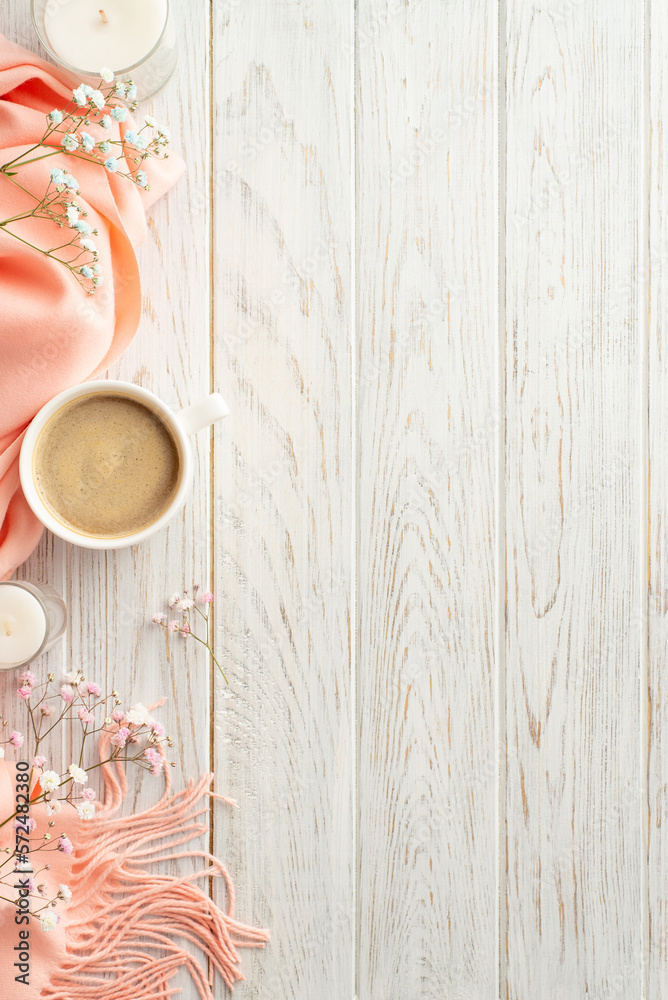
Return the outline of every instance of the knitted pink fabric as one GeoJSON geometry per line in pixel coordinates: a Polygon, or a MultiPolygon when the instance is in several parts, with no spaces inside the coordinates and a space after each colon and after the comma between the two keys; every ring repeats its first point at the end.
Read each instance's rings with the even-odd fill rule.
{"type": "MultiPolygon", "coordinates": [[[[145,168],[150,180],[150,193],[142,192],[130,180],[109,174],[103,167],[60,154],[21,169],[21,184],[40,198],[45,192],[52,167],[60,167],[74,174],[82,187],[76,201],[88,212],[87,220],[98,232],[96,242],[105,283],[90,297],[63,266],[41,255],[0,227],[0,343],[2,359],[0,366],[0,579],[8,577],[36,546],[43,529],[29,508],[19,487],[18,458],[24,430],[41,406],[62,390],[102,373],[122,352],[137,331],[141,313],[141,293],[135,247],[144,241],[146,231],[145,210],[177,180],[185,166],[175,155],[164,161],[147,158],[145,168]]],[[[8,162],[42,139],[48,111],[65,107],[72,100],[72,89],[56,68],[0,35],[0,165],[8,162]]],[[[28,219],[12,225],[12,231],[42,247],[55,247],[60,229],[45,220],[28,219]]],[[[35,201],[0,174],[0,222],[34,206],[35,201]]],[[[124,125],[115,125],[105,137],[117,138],[132,124],[129,118],[124,125]]],[[[54,132],[49,141],[55,146],[61,141],[54,132]]]]}
{"type": "MultiPolygon", "coordinates": [[[[73,809],[62,810],[51,829],[44,804],[32,806],[30,816],[38,823],[30,839],[51,831],[54,842],[60,836],[61,826],[75,847],[73,856],[55,850],[31,855],[35,869],[48,862],[50,870],[39,874],[35,881],[48,883],[51,897],[63,882],[73,891],[70,905],[59,904],[60,922],[53,931],[42,931],[37,920],[30,920],[30,985],[17,984],[9,974],[15,960],[13,950],[19,939],[10,905],[4,902],[3,933],[0,943],[4,976],[0,978],[0,1000],[166,1000],[177,991],[169,986],[174,973],[185,966],[203,1000],[214,1000],[213,984],[216,971],[229,988],[244,977],[239,968],[239,948],[264,946],[269,933],[242,924],[234,917],[234,889],[228,873],[219,860],[205,852],[180,849],[209,828],[197,818],[208,811],[210,798],[223,798],[209,791],[212,775],[205,775],[182,792],[171,794],[168,768],[164,795],[153,807],[132,816],[118,815],[128,787],[122,766],[103,765],[105,786],[104,801],[96,803],[95,818],[81,822],[73,809]],[[160,872],[162,862],[184,857],[201,859],[202,865],[192,874],[176,878],[160,872]],[[204,891],[210,877],[223,877],[227,891],[227,911],[220,910],[204,891]],[[186,942],[196,947],[208,961],[209,975],[204,972],[204,963],[185,950],[186,942]]],[[[0,762],[0,816],[13,811],[15,766],[0,762]]],[[[13,834],[8,825],[0,829],[0,848],[10,847],[13,834]]],[[[111,732],[101,736],[100,758],[107,757],[111,732]]]]}

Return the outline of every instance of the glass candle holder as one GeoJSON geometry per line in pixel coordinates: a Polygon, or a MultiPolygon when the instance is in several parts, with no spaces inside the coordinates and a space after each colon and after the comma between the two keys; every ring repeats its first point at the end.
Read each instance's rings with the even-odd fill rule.
{"type": "Polygon", "coordinates": [[[132,79],[137,87],[137,100],[146,100],[163,87],[175,68],[177,52],[176,32],[168,0],[98,0],[30,0],[33,22],[40,41],[52,60],[71,77],[73,84],[83,82],[96,87],[100,81],[100,69],[111,69],[116,79],[123,80],[132,79]]]}
{"type": "Polygon", "coordinates": [[[43,653],[50,649],[65,632],[67,619],[66,606],[59,594],[48,584],[23,581],[0,582],[0,671],[26,666],[43,653]]]}

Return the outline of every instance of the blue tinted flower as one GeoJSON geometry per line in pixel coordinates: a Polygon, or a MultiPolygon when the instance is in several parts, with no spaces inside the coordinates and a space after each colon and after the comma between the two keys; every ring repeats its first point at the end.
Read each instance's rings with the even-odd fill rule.
{"type": "Polygon", "coordinates": [[[110,128],[112,124],[112,118],[108,115],[104,115],[100,121],[101,126],[106,129],[110,128]]]}
{"type": "Polygon", "coordinates": [[[135,84],[130,84],[127,89],[126,98],[130,101],[135,101],[137,97],[137,88],[135,84]]]}
{"type": "Polygon", "coordinates": [[[144,188],[148,186],[148,179],[146,173],[141,170],[136,173],[135,178],[137,185],[144,188]]]}
{"type": "Polygon", "coordinates": [[[111,173],[117,172],[119,165],[118,159],[114,157],[109,157],[104,164],[105,168],[111,173]]]}
{"type": "Polygon", "coordinates": [[[95,144],[95,139],[89,134],[84,131],[81,135],[81,144],[84,151],[88,153],[92,152],[94,148],[95,144]]]}
{"type": "Polygon", "coordinates": [[[115,87],[115,94],[121,98],[125,98],[127,93],[127,87],[125,83],[118,81],[115,87]]]}
{"type": "Polygon", "coordinates": [[[102,154],[106,155],[111,151],[111,145],[109,141],[104,141],[99,144],[99,149],[102,154]]]}
{"type": "Polygon", "coordinates": [[[120,122],[125,122],[128,113],[125,107],[116,106],[112,111],[112,117],[115,121],[120,122]]]}
{"type": "Polygon", "coordinates": [[[82,236],[89,236],[92,232],[92,227],[82,219],[78,219],[75,223],[72,224],[72,228],[76,229],[82,236]]]}
{"type": "Polygon", "coordinates": [[[51,180],[54,184],[59,185],[65,185],[65,180],[66,174],[62,169],[58,168],[53,168],[51,171],[51,180]]]}
{"type": "Polygon", "coordinates": [[[68,173],[64,173],[63,178],[63,182],[68,190],[77,191],[79,190],[79,183],[72,175],[68,173]]]}
{"type": "Polygon", "coordinates": [[[81,267],[80,272],[84,278],[90,279],[93,278],[94,274],[92,270],[89,266],[85,265],[81,267]]]}
{"type": "Polygon", "coordinates": [[[79,143],[75,135],[69,133],[64,135],[61,143],[64,149],[71,152],[75,151],[78,147],[79,143]]]}
{"type": "Polygon", "coordinates": [[[58,110],[53,110],[47,116],[49,120],[52,125],[57,125],[61,123],[63,119],[62,113],[58,110]]]}

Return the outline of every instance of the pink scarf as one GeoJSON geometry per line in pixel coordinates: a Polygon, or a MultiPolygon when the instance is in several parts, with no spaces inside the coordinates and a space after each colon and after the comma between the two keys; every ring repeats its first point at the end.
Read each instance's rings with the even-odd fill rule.
{"type": "MultiPolygon", "coordinates": [[[[128,787],[122,765],[103,765],[105,785],[104,801],[96,803],[96,816],[87,822],[79,820],[74,809],[65,807],[57,817],[49,817],[43,804],[31,806],[30,817],[38,824],[30,836],[35,843],[49,831],[55,844],[64,829],[75,848],[71,856],[54,849],[30,854],[36,871],[48,862],[50,869],[35,876],[35,882],[47,884],[50,899],[64,883],[74,894],[69,905],[58,903],[59,924],[51,931],[42,931],[38,919],[30,919],[28,985],[16,983],[12,972],[21,928],[14,923],[14,911],[8,902],[0,902],[2,909],[0,1000],[166,1000],[174,994],[169,982],[177,970],[186,967],[202,1000],[215,1000],[212,987],[216,971],[230,989],[244,978],[238,967],[240,947],[263,947],[269,934],[238,922],[234,916],[234,889],[227,871],[217,859],[205,852],[178,850],[209,828],[197,818],[209,811],[209,798],[224,798],[208,791],[213,775],[206,775],[180,793],[170,795],[169,767],[165,773],[166,788],[161,800],[143,813],[127,816],[118,815],[128,787]],[[203,863],[197,872],[179,878],[161,873],[159,867],[163,862],[184,857],[199,858],[203,863]],[[207,884],[209,877],[222,877],[227,887],[227,911],[220,910],[197,883],[207,884]],[[196,946],[203,955],[202,963],[185,949],[186,941],[196,946]],[[208,958],[209,976],[202,970],[208,958]],[[55,827],[49,828],[48,821],[55,818],[55,827]]],[[[0,760],[0,818],[14,810],[15,767],[0,760]]],[[[14,833],[9,823],[0,829],[0,849],[13,848],[14,833]]],[[[101,735],[100,758],[106,759],[112,734],[109,730],[101,735]]]]}
{"type": "MultiPolygon", "coordinates": [[[[24,429],[44,403],[60,391],[103,372],[123,351],[137,331],[141,313],[141,292],[135,249],[146,237],[145,211],[174,184],[184,170],[183,162],[172,155],[167,161],[146,160],[151,192],[141,192],[130,180],[110,174],[102,167],[59,154],[21,169],[21,185],[42,197],[52,168],[58,166],[75,175],[82,189],[76,200],[88,211],[87,221],[100,232],[95,238],[106,283],[89,297],[66,269],[0,229],[0,551],[0,580],[8,577],[36,546],[43,530],[26,503],[19,485],[18,460],[24,429]]],[[[47,113],[70,103],[73,89],[53,66],[0,36],[0,166],[38,142],[45,130],[47,113]]],[[[33,205],[31,198],[0,174],[0,222],[33,205]]],[[[59,229],[44,220],[29,219],[13,225],[12,230],[43,247],[56,246],[59,229]]],[[[123,126],[114,125],[115,137],[132,124],[129,118],[123,126]]]]}

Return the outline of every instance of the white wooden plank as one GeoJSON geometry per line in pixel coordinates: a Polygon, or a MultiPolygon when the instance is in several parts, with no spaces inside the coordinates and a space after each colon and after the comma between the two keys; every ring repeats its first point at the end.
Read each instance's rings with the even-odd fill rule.
{"type": "Polygon", "coordinates": [[[215,382],[231,402],[230,435],[216,440],[216,590],[223,603],[216,633],[231,687],[216,683],[215,750],[218,781],[242,806],[216,833],[216,843],[238,881],[237,913],[271,928],[270,948],[243,958],[248,981],[237,990],[240,998],[315,997],[348,1000],[353,996],[353,895],[351,696],[351,388],[350,301],[352,162],[351,157],[352,5],[252,1],[214,6],[215,69],[215,382]]]}
{"type": "Polygon", "coordinates": [[[403,5],[361,0],[358,11],[357,165],[359,449],[359,997],[371,999],[466,997],[487,1000],[497,997],[497,891],[495,686],[497,407],[497,123],[496,119],[497,5],[493,2],[403,5]]]}
{"type": "Polygon", "coordinates": [[[643,634],[636,624],[644,587],[642,483],[642,353],[637,314],[638,211],[641,182],[642,3],[536,5],[510,0],[507,11],[506,394],[506,590],[507,788],[506,847],[507,978],[500,994],[509,998],[640,997],[642,988],[642,882],[640,669],[643,634]]]}
{"type": "Polygon", "coordinates": [[[649,473],[648,486],[649,518],[648,544],[648,660],[647,857],[648,863],[647,1000],[664,1000],[668,993],[668,806],[668,741],[665,737],[668,715],[664,697],[668,659],[668,467],[667,459],[668,397],[668,352],[664,343],[668,300],[667,232],[668,214],[668,139],[664,119],[668,87],[665,47],[668,40],[668,9],[653,3],[645,41],[649,51],[649,268],[640,278],[649,282],[648,333],[649,473]]]}

